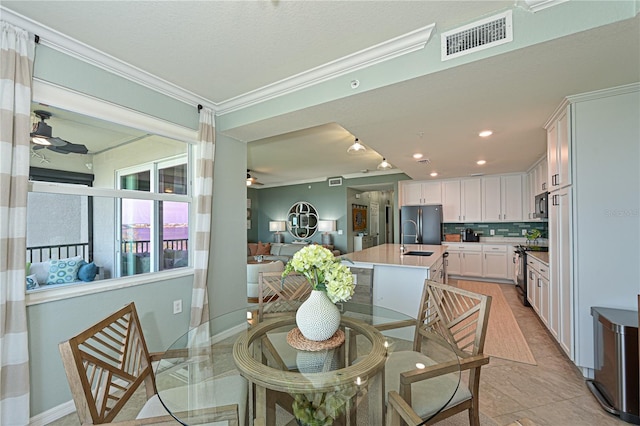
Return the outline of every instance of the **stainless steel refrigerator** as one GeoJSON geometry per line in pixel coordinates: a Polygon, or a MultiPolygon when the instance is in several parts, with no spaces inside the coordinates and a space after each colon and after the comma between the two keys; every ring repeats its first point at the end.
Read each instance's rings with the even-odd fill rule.
{"type": "Polygon", "coordinates": [[[423,205],[419,206],[402,206],[400,214],[400,218],[401,244],[421,244],[440,245],[442,240],[442,205],[423,205]]]}

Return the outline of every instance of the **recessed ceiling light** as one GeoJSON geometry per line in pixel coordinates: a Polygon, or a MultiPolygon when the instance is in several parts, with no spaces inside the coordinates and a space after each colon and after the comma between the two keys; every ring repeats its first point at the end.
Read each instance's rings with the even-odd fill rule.
{"type": "Polygon", "coordinates": [[[415,153],[414,155],[413,153],[413,158],[416,159],[421,159],[423,156],[423,154],[419,153],[415,153]]]}
{"type": "Polygon", "coordinates": [[[437,172],[434,172],[430,173],[431,178],[432,177],[434,177],[438,176],[438,173],[437,172]]]}
{"type": "Polygon", "coordinates": [[[484,130],[479,133],[479,136],[485,138],[490,136],[494,133],[490,130],[484,130]]]}
{"type": "Polygon", "coordinates": [[[479,165],[483,165],[486,164],[486,161],[484,160],[481,160],[477,161],[478,166],[479,165]]]}

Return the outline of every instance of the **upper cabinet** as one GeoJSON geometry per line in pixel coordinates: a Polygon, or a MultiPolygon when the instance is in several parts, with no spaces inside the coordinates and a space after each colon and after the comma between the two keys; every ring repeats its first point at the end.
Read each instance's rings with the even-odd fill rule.
{"type": "Polygon", "coordinates": [[[441,181],[420,182],[408,181],[403,181],[401,184],[401,205],[413,205],[436,204],[442,204],[441,187],[441,181]]]}
{"type": "Polygon", "coordinates": [[[571,155],[570,148],[570,128],[569,123],[571,110],[571,106],[569,105],[561,109],[558,115],[551,120],[547,126],[547,146],[548,176],[547,185],[548,191],[552,191],[566,186],[571,185],[571,170],[570,159],[571,155]]]}
{"type": "Polygon", "coordinates": [[[474,178],[472,179],[466,179],[442,182],[442,190],[443,218],[444,222],[478,222],[482,220],[481,213],[481,183],[480,178],[474,178]]]}
{"type": "Polygon", "coordinates": [[[519,221],[523,220],[523,180],[522,175],[509,175],[505,176],[482,177],[482,221],[486,222],[499,221],[519,221]]]}

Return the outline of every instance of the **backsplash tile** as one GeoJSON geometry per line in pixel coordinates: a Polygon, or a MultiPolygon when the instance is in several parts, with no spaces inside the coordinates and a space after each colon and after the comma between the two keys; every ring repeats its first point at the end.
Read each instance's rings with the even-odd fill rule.
{"type": "Polygon", "coordinates": [[[443,223],[444,234],[459,234],[463,229],[470,228],[479,233],[483,237],[491,237],[490,232],[492,228],[495,232],[495,237],[522,237],[522,229],[526,229],[528,231],[534,229],[539,229],[542,235],[541,238],[548,238],[548,222],[500,222],[496,223],[443,223]]]}

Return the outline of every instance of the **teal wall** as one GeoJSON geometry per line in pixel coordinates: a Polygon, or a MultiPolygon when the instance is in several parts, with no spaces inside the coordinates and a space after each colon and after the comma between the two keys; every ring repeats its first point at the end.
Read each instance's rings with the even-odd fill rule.
{"type": "MultiPolygon", "coordinates": [[[[336,232],[332,233],[332,240],[335,247],[344,253],[350,251],[349,241],[351,226],[351,219],[349,191],[353,187],[357,193],[365,191],[358,186],[382,184],[392,184],[396,195],[397,193],[397,181],[409,179],[405,174],[391,174],[363,178],[343,179],[343,185],[330,187],[326,181],[260,189],[256,190],[258,197],[256,209],[252,207],[252,217],[256,218],[252,225],[257,227],[257,238],[251,241],[273,242],[273,233],[268,231],[268,223],[272,220],[286,220],[288,210],[295,202],[304,201],[311,203],[316,209],[321,220],[337,220],[336,229],[344,231],[341,236],[336,232]]],[[[284,234],[285,242],[290,242],[295,239],[286,231],[284,234]]],[[[310,241],[321,243],[321,237],[319,232],[310,241]]],[[[397,206],[397,195],[393,204],[397,206]]]]}

